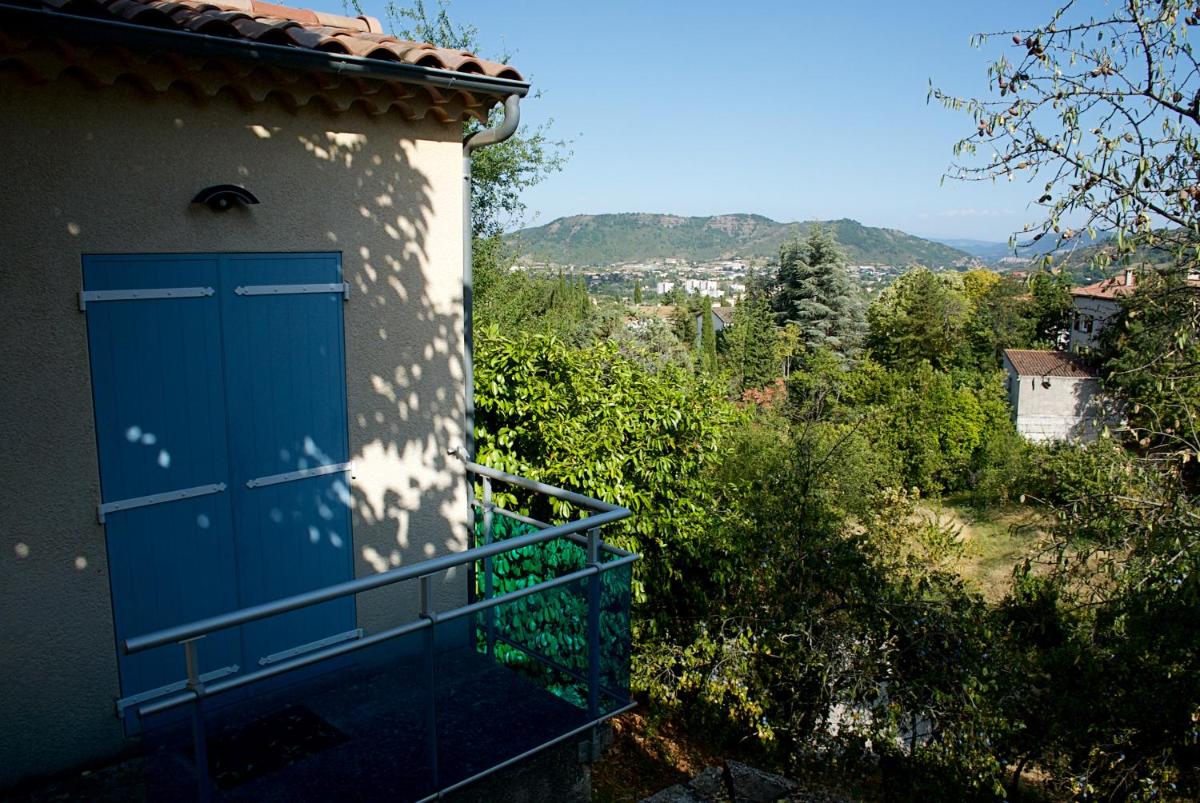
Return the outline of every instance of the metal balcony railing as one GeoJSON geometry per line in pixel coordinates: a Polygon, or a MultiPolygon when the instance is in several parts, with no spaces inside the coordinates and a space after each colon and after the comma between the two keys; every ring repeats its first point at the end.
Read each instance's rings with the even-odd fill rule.
{"type": "MultiPolygon", "coordinates": [[[[128,655],[178,644],[188,679],[186,689],[140,705],[136,710],[142,721],[190,706],[190,735],[198,798],[203,802],[230,792],[211,777],[212,699],[258,699],[281,686],[270,679],[307,675],[296,670],[334,666],[339,680],[369,664],[378,672],[391,672],[385,685],[360,680],[352,693],[346,680],[334,691],[316,691],[327,710],[361,707],[363,694],[381,694],[388,705],[372,708],[371,722],[383,724],[392,743],[353,722],[342,729],[360,734],[354,757],[387,743],[405,754],[403,771],[388,775],[400,799],[432,800],[571,737],[586,733],[604,720],[629,708],[630,572],[637,555],[603,542],[602,528],[632,515],[628,509],[471,462],[455,452],[482,487],[482,498],[475,498],[475,544],[468,550],[127,639],[122,646],[128,655]],[[414,580],[419,584],[419,616],[406,623],[213,682],[202,681],[199,658],[204,636],[307,607],[414,580]],[[580,509],[588,515],[555,526],[494,504],[493,481],[503,483],[527,502],[540,498],[557,499],[560,510],[580,509]],[[435,609],[433,578],[457,567],[467,568],[467,604],[441,611],[435,609]],[[515,732],[525,723],[528,733],[515,732]]],[[[354,781],[350,748],[320,768],[321,755],[312,755],[290,780],[288,764],[257,780],[262,784],[312,784],[315,776],[331,784],[354,781]]],[[[311,686],[294,685],[288,693],[303,700],[311,686]]],[[[254,795],[243,788],[232,797],[254,795]]]]}

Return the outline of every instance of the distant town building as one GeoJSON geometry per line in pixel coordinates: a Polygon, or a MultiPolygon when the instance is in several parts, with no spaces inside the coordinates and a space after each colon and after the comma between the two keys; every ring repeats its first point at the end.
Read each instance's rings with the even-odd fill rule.
{"type": "Polygon", "coordinates": [[[723,295],[718,281],[705,279],[685,279],[683,282],[684,289],[689,293],[698,294],[706,297],[719,298],[723,295]]]}

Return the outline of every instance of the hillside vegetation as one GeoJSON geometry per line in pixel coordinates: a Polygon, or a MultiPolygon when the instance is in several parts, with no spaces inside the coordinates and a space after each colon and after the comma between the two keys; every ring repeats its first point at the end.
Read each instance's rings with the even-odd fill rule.
{"type": "MultiPolygon", "coordinates": [[[[621,214],[581,215],[561,218],[543,226],[521,230],[506,237],[523,258],[560,264],[595,265],[659,258],[707,260],[731,257],[775,259],[783,243],[804,237],[815,222],[781,223],[760,215],[736,214],[705,217],[688,217],[660,214],[626,213],[621,214]]],[[[844,219],[822,223],[833,235],[851,264],[919,265],[942,267],[970,263],[971,257],[966,252],[893,229],[870,227],[853,220],[844,219]]]]}

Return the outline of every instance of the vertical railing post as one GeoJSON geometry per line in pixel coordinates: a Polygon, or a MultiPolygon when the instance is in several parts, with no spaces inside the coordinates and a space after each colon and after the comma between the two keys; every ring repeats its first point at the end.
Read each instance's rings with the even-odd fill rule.
{"type": "MultiPolygon", "coordinates": [[[[476,514],[477,510],[475,488],[475,475],[468,470],[466,483],[467,495],[467,507],[470,523],[467,538],[468,549],[479,546],[479,539],[476,529],[476,514]]],[[[467,585],[467,602],[472,603],[478,601],[477,572],[476,561],[471,561],[465,566],[467,585]]]]}
{"type": "Polygon", "coordinates": [[[433,601],[432,575],[425,575],[419,578],[420,590],[420,616],[431,623],[423,630],[423,658],[427,691],[426,718],[426,727],[427,749],[430,763],[432,784],[435,791],[440,791],[438,752],[436,693],[435,636],[436,616],[433,601]]]}
{"type": "MultiPolygon", "coordinates": [[[[482,481],[484,506],[483,511],[484,541],[485,545],[493,542],[494,529],[493,496],[492,487],[490,479],[485,477],[482,481]]],[[[489,657],[494,657],[496,636],[496,610],[494,606],[488,608],[485,613],[486,647],[486,652],[489,657]]],[[[484,562],[484,599],[491,599],[494,595],[494,570],[492,557],[485,557],[484,562]]]]}
{"type": "Polygon", "coordinates": [[[198,642],[201,636],[183,642],[187,681],[187,688],[195,693],[192,715],[192,731],[197,780],[197,798],[200,803],[209,803],[212,796],[208,762],[207,741],[204,717],[204,702],[205,688],[200,676],[198,653],[198,642]]]}
{"type": "Polygon", "coordinates": [[[588,715],[594,719],[599,717],[600,652],[600,591],[601,585],[599,553],[600,528],[588,529],[587,542],[587,564],[596,570],[588,579],[587,634],[588,642],[588,715]]]}

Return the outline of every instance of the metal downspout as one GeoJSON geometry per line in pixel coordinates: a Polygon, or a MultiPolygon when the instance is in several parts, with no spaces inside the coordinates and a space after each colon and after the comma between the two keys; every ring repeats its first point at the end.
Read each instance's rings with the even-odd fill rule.
{"type": "Polygon", "coordinates": [[[474,461],[476,456],[474,432],[475,414],[473,383],[474,376],[473,353],[473,227],[471,201],[472,189],[472,153],[477,149],[505,141],[517,131],[520,115],[520,95],[510,94],[505,98],[503,119],[494,127],[478,131],[463,141],[463,289],[465,346],[464,353],[464,371],[466,418],[466,430],[465,437],[468,460],[474,461]]]}

